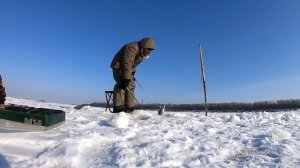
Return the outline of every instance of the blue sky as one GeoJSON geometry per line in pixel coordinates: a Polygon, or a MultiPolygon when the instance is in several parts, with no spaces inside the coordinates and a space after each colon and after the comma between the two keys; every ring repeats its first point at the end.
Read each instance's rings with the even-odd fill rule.
{"type": "Polygon", "coordinates": [[[202,44],[207,78],[208,102],[247,102],[295,98],[300,98],[300,65],[300,1],[296,0],[227,0],[196,0],[182,1],[160,0],[143,1],[139,0],[113,0],[109,1],[95,0],[84,1],[74,0],[48,0],[8,1],[0,0],[0,71],[6,86],[8,96],[67,103],[84,103],[104,101],[104,90],[112,90],[114,83],[110,66],[111,61],[115,53],[126,43],[136,41],[148,36],[153,37],[157,45],[157,50],[153,51],[150,59],[144,61],[139,65],[136,75],[137,80],[144,86],[143,90],[137,85],[136,96],[139,100],[143,99],[145,103],[203,103],[203,93],[201,83],[199,54],[198,43],[202,44]]]}

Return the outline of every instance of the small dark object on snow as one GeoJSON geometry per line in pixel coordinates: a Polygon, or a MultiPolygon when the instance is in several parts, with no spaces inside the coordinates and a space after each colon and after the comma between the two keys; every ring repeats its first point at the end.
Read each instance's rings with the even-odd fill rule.
{"type": "Polygon", "coordinates": [[[163,106],[160,106],[158,111],[158,115],[163,115],[165,110],[165,105],[161,105],[163,106]]]}
{"type": "Polygon", "coordinates": [[[84,107],[90,105],[88,104],[81,104],[74,107],[74,108],[78,110],[79,110],[84,107]]]}

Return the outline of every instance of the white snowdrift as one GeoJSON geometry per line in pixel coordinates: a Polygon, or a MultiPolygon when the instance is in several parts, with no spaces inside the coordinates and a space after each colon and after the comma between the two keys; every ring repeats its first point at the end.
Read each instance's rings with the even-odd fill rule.
{"type": "Polygon", "coordinates": [[[119,128],[124,128],[128,127],[129,121],[129,119],[127,115],[123,112],[122,112],[118,114],[116,114],[113,116],[108,120],[108,124],[114,127],[119,128]]]}
{"type": "Polygon", "coordinates": [[[201,113],[188,112],[184,113],[166,112],[165,116],[158,116],[156,111],[136,111],[132,114],[119,113],[115,114],[107,112],[102,108],[85,107],[80,110],[73,109],[73,105],[40,102],[31,100],[8,98],[8,103],[23,104],[30,106],[57,109],[66,111],[66,122],[54,129],[43,132],[6,132],[0,129],[0,168],[17,167],[63,168],[68,167],[81,168],[102,167],[191,167],[290,167],[300,167],[300,138],[299,111],[269,113],[265,112],[255,113],[213,113],[206,117],[201,113]]]}

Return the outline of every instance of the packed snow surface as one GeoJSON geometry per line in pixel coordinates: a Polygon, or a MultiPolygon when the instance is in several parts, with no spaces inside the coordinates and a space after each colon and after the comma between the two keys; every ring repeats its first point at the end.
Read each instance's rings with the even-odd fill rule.
{"type": "Polygon", "coordinates": [[[80,110],[73,109],[74,105],[59,104],[12,98],[8,98],[7,103],[21,104],[29,106],[62,110],[66,112],[66,120],[62,125],[47,131],[26,132],[6,131],[0,130],[0,168],[8,167],[17,168],[29,167],[52,168],[65,168],[120,167],[224,167],[284,167],[288,168],[295,167],[300,167],[300,111],[264,112],[226,113],[212,113],[206,118],[203,113],[187,112],[165,112],[164,116],[157,115],[157,111],[139,110],[131,114],[122,113],[116,114],[109,113],[103,108],[85,107],[80,110]]]}

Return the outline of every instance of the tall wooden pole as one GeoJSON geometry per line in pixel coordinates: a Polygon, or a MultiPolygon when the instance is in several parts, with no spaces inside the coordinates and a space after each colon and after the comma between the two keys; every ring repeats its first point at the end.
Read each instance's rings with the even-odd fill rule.
{"type": "Polygon", "coordinates": [[[201,68],[202,80],[204,92],[205,106],[205,114],[207,117],[207,102],[206,87],[206,79],[205,74],[204,63],[203,59],[202,50],[201,44],[199,44],[200,58],[201,68]]]}

